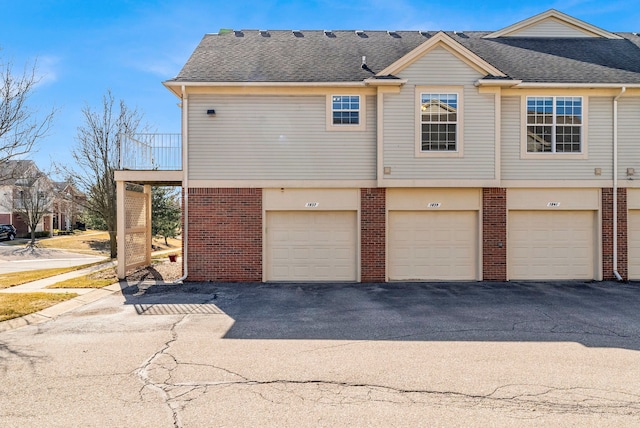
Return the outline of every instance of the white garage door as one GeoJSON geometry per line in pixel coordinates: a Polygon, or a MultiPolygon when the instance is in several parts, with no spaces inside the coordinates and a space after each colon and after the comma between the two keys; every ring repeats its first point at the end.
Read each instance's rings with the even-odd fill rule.
{"type": "Polygon", "coordinates": [[[357,240],[356,211],[344,211],[304,212],[290,211],[286,212],[270,211],[267,215],[267,229],[266,233],[267,247],[267,280],[272,281],[357,281],[356,261],[357,257],[356,244],[357,240]]]}
{"type": "Polygon", "coordinates": [[[508,279],[519,280],[528,280],[593,279],[595,254],[594,243],[595,230],[594,223],[596,214],[592,211],[510,211],[508,219],[508,279]]]}
{"type": "Polygon", "coordinates": [[[628,273],[629,279],[640,280],[640,210],[630,210],[628,214],[628,273]]]}
{"type": "Polygon", "coordinates": [[[477,212],[473,211],[389,211],[389,258],[388,274],[390,280],[477,280],[478,252],[477,248],[478,224],[477,212]]]}

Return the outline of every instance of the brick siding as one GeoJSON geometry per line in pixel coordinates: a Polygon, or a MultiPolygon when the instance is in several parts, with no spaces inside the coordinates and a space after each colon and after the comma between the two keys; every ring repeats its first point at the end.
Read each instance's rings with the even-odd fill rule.
{"type": "Polygon", "coordinates": [[[262,281],[262,189],[236,188],[193,188],[189,190],[188,271],[188,281],[204,281],[251,282],[262,281]]]}
{"type": "Polygon", "coordinates": [[[507,277],[507,208],[506,204],[507,200],[506,189],[502,188],[483,188],[483,195],[483,280],[492,281],[506,281],[507,277]]]}
{"type": "MultiPolygon", "coordinates": [[[[615,275],[613,273],[613,188],[602,188],[602,252],[603,258],[602,262],[603,270],[603,280],[616,280],[615,275]]],[[[625,188],[620,188],[617,190],[618,216],[618,228],[617,232],[618,238],[618,271],[624,280],[628,278],[627,231],[627,192],[625,188]]]]}
{"type": "Polygon", "coordinates": [[[385,252],[386,227],[385,223],[386,215],[386,188],[366,188],[361,190],[361,278],[362,282],[383,282],[386,280],[385,263],[386,259],[385,252]]]}

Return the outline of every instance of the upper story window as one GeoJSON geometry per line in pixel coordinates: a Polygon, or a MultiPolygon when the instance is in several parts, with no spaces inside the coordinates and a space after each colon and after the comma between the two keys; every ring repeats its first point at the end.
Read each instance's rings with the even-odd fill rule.
{"type": "Polygon", "coordinates": [[[462,88],[448,87],[417,87],[416,91],[418,114],[417,144],[416,151],[416,156],[455,157],[462,156],[462,117],[461,113],[462,97],[462,88]]]}
{"type": "Polygon", "coordinates": [[[333,125],[359,125],[360,121],[360,96],[356,95],[332,95],[332,121],[333,125]]]}
{"type": "Polygon", "coordinates": [[[583,97],[572,97],[546,96],[544,97],[526,97],[526,133],[527,137],[526,148],[527,153],[562,153],[579,154],[583,152],[583,97]]]}
{"type": "Polygon", "coordinates": [[[364,130],[365,126],[365,118],[363,113],[365,111],[365,97],[360,95],[336,95],[327,95],[327,130],[332,131],[355,131],[364,130]]]}
{"type": "Polygon", "coordinates": [[[420,109],[421,111],[421,126],[422,130],[421,147],[421,151],[457,151],[457,137],[458,119],[457,115],[458,107],[458,99],[457,94],[449,93],[422,93],[420,109]]]}

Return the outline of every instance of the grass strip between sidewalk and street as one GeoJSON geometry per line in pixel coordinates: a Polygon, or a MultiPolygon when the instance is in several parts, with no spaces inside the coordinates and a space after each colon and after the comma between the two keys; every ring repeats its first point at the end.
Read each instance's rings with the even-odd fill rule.
{"type": "Polygon", "coordinates": [[[62,288],[101,288],[119,282],[114,268],[107,268],[93,273],[74,278],[71,278],[51,285],[45,288],[51,289],[62,288]]]}
{"type": "Polygon", "coordinates": [[[108,260],[70,267],[46,269],[29,271],[14,272],[0,275],[0,289],[8,288],[11,287],[42,279],[70,272],[104,263],[108,260]]]}
{"type": "Polygon", "coordinates": [[[76,293],[51,293],[35,292],[33,293],[0,294],[0,321],[4,321],[37,312],[54,305],[78,296],[76,293]]]}

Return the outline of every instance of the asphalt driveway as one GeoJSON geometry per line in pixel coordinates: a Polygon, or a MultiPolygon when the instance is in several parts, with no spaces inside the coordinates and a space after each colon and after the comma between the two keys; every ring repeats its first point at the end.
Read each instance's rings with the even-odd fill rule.
{"type": "Polygon", "coordinates": [[[0,333],[0,364],[4,383],[0,393],[0,418],[6,426],[297,426],[639,426],[640,420],[640,288],[637,284],[570,283],[335,284],[218,284],[156,285],[140,284],[42,324],[0,333]]]}

